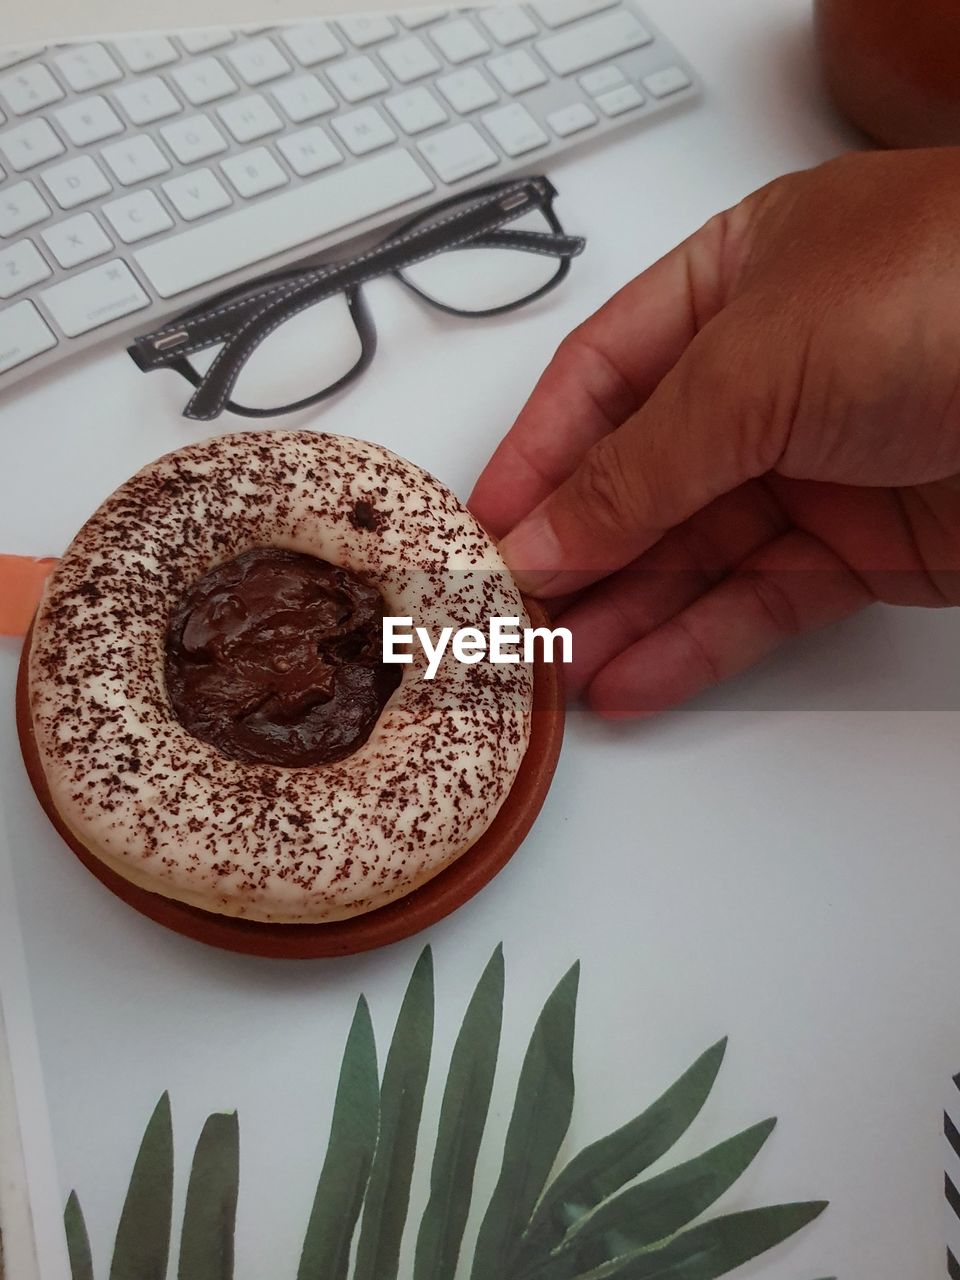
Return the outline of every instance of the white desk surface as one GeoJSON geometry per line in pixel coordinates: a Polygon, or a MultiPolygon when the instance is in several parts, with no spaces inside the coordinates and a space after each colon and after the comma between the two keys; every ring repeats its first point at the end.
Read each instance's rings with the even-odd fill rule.
{"type": "MultiPolygon", "coordinates": [[[[4,14],[3,45],[22,45],[94,38],[122,33],[158,30],[175,31],[187,28],[223,25],[263,25],[308,20],[324,15],[376,11],[391,6],[369,0],[338,0],[334,3],[318,3],[314,0],[166,0],[159,6],[147,0],[86,0],[82,6],[71,0],[37,0],[30,4],[22,4],[4,14]]],[[[429,0],[403,0],[402,8],[424,7],[429,0]]]]}
{"type": "MultiPolygon", "coordinates": [[[[958,772],[960,765],[959,615],[877,610],[807,641],[686,710],[633,729],[572,717],[557,781],[531,838],[507,869],[472,903],[419,939],[353,961],[292,967],[219,954],[162,932],[116,903],[58,848],[25,790],[9,731],[0,764],[21,802],[6,805],[36,1037],[14,972],[7,1009],[45,1280],[64,1276],[58,1217],[68,1188],[80,1188],[101,1270],[142,1126],[162,1089],[173,1087],[180,1195],[198,1125],[209,1111],[240,1106],[243,1149],[237,1280],[294,1273],[292,1260],[309,1208],[340,1050],[358,991],[370,994],[381,1044],[422,941],[433,942],[439,979],[438,1060],[491,947],[504,939],[508,966],[507,1041],[483,1170],[492,1169],[524,1037],[546,992],[577,955],[583,959],[572,1150],[635,1113],[712,1041],[729,1032],[728,1061],[691,1144],[703,1146],[771,1113],[781,1124],[731,1203],[826,1196],[832,1208],[793,1243],[741,1275],[800,1280],[828,1275],[895,1279],[943,1274],[940,1115],[946,1080],[960,1067],[958,772]]],[[[650,14],[703,72],[707,104],[657,128],[572,157],[552,170],[565,223],[590,239],[564,288],[527,311],[493,323],[460,323],[429,312],[389,281],[369,288],[382,344],[363,382],[316,419],[327,430],[369,436],[422,463],[464,494],[563,334],[627,279],[719,208],[783,171],[815,164],[856,143],[824,103],[815,73],[806,0],[648,0],[650,14]]],[[[196,428],[179,419],[180,384],[140,374],[114,349],[20,387],[0,402],[0,551],[57,554],[100,498],[151,457],[195,438],[196,428]]],[[[11,645],[0,653],[0,676],[11,689],[16,656],[11,645]]]]}

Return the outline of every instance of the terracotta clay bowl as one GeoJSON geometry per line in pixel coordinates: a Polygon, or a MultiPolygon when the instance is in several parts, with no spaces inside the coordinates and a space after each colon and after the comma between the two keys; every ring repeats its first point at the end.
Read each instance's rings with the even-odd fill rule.
{"type": "MultiPolygon", "coordinates": [[[[53,805],[36,749],[28,699],[28,660],[32,631],[25,638],[18,676],[16,708],[20,744],[30,781],[40,802],[60,836],[89,871],[125,903],[161,925],[197,941],[234,952],[275,958],[308,959],[350,955],[385,946],[416,934],[453,912],[476,894],[505,866],[524,840],[539,813],[553,777],[562,742],[565,718],[561,668],[538,659],[534,668],[534,704],[530,742],[513,787],[490,827],[475,845],[444,871],[410,894],[373,911],[348,919],[326,924],[274,924],[250,921],[209,912],[146,890],[127,881],[89,852],[68,830],[53,805]]],[[[525,602],[534,627],[548,625],[545,613],[536,602],[525,602]]]]}

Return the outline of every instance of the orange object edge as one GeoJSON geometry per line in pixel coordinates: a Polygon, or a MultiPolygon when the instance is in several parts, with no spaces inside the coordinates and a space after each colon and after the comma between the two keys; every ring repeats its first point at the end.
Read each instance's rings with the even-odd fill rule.
{"type": "Polygon", "coordinates": [[[55,557],[40,558],[14,555],[0,554],[0,636],[21,637],[26,635],[42,595],[44,583],[58,561],[55,557]]]}

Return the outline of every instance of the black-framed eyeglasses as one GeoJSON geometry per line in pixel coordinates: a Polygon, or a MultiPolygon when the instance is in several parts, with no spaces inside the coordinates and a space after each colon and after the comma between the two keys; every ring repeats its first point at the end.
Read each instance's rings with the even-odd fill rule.
{"type": "Polygon", "coordinates": [[[186,418],[207,421],[225,410],[255,419],[294,411],[322,402],[356,379],[369,367],[377,347],[376,332],[361,286],[378,277],[392,275],[425,302],[447,314],[470,317],[496,316],[526,305],[555,288],[567,276],[572,258],[584,251],[585,239],[565,234],[553,207],[557,191],[544,176],[509,180],[438,203],[365,252],[345,261],[279,271],[221,296],[136,339],[128,352],[141,370],[172,369],[185,378],[195,389],[183,412],[186,418]],[[309,353],[293,374],[279,357],[298,329],[300,342],[309,353]],[[291,384],[304,393],[290,400],[291,384]],[[282,328],[285,343],[275,341],[282,328]]]}

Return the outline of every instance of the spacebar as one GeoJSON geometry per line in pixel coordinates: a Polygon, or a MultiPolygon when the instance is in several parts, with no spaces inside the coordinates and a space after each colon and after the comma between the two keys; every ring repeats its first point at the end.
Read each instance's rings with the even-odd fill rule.
{"type": "Polygon", "coordinates": [[[168,298],[303,245],[431,191],[434,185],[409,153],[399,149],[375,157],[226,215],[142,249],[134,255],[137,264],[160,297],[168,298]]]}

